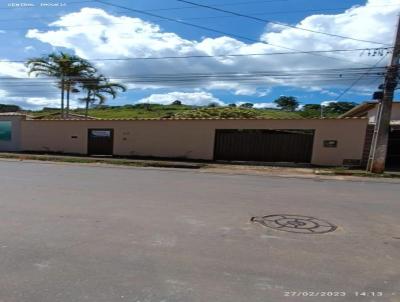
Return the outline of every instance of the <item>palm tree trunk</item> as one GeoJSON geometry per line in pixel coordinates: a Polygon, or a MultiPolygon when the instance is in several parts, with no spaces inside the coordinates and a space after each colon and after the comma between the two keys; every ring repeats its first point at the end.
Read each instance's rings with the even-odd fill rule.
{"type": "Polygon", "coordinates": [[[64,77],[62,77],[61,80],[61,118],[64,118],[64,94],[65,86],[64,77]]]}
{"type": "Polygon", "coordinates": [[[86,100],[85,116],[87,118],[88,117],[89,103],[89,99],[86,100]]]}
{"type": "Polygon", "coordinates": [[[68,83],[67,92],[67,97],[66,112],[66,117],[69,118],[70,102],[70,90],[71,88],[69,84],[68,83]]]}
{"type": "Polygon", "coordinates": [[[90,92],[88,92],[86,100],[85,116],[87,119],[88,115],[89,106],[90,98],[90,92]]]}

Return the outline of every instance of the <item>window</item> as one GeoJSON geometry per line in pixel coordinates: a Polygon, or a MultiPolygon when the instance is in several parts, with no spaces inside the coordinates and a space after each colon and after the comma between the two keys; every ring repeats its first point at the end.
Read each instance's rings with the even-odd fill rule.
{"type": "Polygon", "coordinates": [[[0,121],[0,141],[9,141],[11,140],[12,122],[10,121],[0,121]]]}
{"type": "Polygon", "coordinates": [[[90,130],[90,133],[91,137],[95,138],[96,137],[111,137],[111,131],[109,130],[90,130]]]}

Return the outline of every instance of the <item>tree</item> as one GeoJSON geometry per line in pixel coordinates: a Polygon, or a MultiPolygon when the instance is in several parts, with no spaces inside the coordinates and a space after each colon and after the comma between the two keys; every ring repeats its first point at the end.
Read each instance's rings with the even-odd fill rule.
{"type": "Polygon", "coordinates": [[[177,112],[174,117],[179,118],[254,118],[260,116],[262,116],[261,112],[255,110],[251,110],[240,108],[234,108],[220,107],[218,108],[201,108],[193,110],[188,110],[177,112]]]}
{"type": "Polygon", "coordinates": [[[65,91],[67,100],[66,109],[67,115],[69,112],[69,105],[70,93],[81,79],[91,77],[96,71],[95,67],[93,67],[91,63],[77,56],[61,52],[59,53],[52,53],[48,55],[29,59],[26,63],[26,65],[29,69],[28,74],[34,73],[36,77],[40,75],[44,76],[57,78],[59,81],[58,86],[61,90],[61,114],[64,118],[64,107],[65,91]]]}
{"type": "Polygon", "coordinates": [[[21,110],[21,108],[17,105],[1,104],[0,105],[0,112],[6,113],[7,112],[17,112],[21,110]]]}
{"type": "Polygon", "coordinates": [[[109,81],[104,75],[92,76],[91,78],[83,79],[81,81],[81,86],[84,91],[86,91],[86,97],[81,99],[81,100],[85,102],[85,114],[87,118],[89,106],[97,101],[99,105],[103,105],[106,100],[106,95],[110,96],[114,99],[117,95],[119,90],[126,91],[126,87],[121,84],[109,82],[109,81]]]}
{"type": "Polygon", "coordinates": [[[212,108],[213,108],[219,107],[219,104],[215,102],[212,102],[208,104],[207,107],[212,108]]]}
{"type": "Polygon", "coordinates": [[[319,104],[305,104],[302,109],[302,111],[311,111],[313,110],[318,111],[316,110],[320,111],[321,109],[321,105],[319,104]]]}
{"type": "Polygon", "coordinates": [[[227,106],[229,107],[233,107],[234,108],[238,106],[234,103],[232,103],[227,106]]]}
{"type": "Polygon", "coordinates": [[[254,104],[250,103],[244,103],[240,105],[240,107],[245,108],[253,108],[254,104]]]}
{"type": "Polygon", "coordinates": [[[324,106],[324,110],[325,112],[333,114],[338,115],[342,114],[350,110],[356,106],[357,106],[357,103],[353,102],[331,102],[326,106],[324,106]]]}
{"type": "Polygon", "coordinates": [[[171,103],[171,105],[175,105],[179,106],[183,104],[182,103],[180,100],[175,100],[175,101],[171,103]]]}
{"type": "Polygon", "coordinates": [[[319,104],[305,104],[302,108],[299,113],[300,113],[302,117],[310,118],[313,117],[320,117],[321,115],[321,105],[319,104]]]}
{"type": "Polygon", "coordinates": [[[276,103],[279,108],[288,111],[294,111],[298,108],[299,104],[299,103],[295,97],[289,96],[282,96],[280,97],[273,102],[276,103]]]}

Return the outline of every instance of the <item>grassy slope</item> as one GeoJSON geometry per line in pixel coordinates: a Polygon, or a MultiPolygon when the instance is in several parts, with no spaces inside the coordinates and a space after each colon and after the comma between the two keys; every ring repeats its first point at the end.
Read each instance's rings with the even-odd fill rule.
{"type": "MultiPolygon", "coordinates": [[[[90,116],[101,118],[152,118],[185,117],[254,117],[287,118],[300,117],[300,114],[296,112],[288,112],[279,110],[265,109],[252,109],[230,108],[198,108],[184,105],[178,106],[168,105],[164,106],[158,105],[150,105],[150,109],[147,109],[142,106],[127,106],[91,109],[88,111],[90,116]]],[[[30,112],[31,115],[38,116],[53,113],[56,111],[50,110],[44,110],[30,112]]],[[[77,114],[84,114],[84,110],[80,109],[70,111],[77,114]]]]}

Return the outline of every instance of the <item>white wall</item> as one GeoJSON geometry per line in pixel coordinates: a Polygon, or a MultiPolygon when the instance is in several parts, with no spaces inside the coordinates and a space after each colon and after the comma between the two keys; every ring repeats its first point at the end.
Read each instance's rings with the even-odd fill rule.
{"type": "MultiPolygon", "coordinates": [[[[391,118],[391,120],[400,120],[400,103],[393,103],[391,118]]],[[[368,112],[369,123],[374,123],[376,122],[377,112],[378,106],[376,106],[368,112]]]]}

